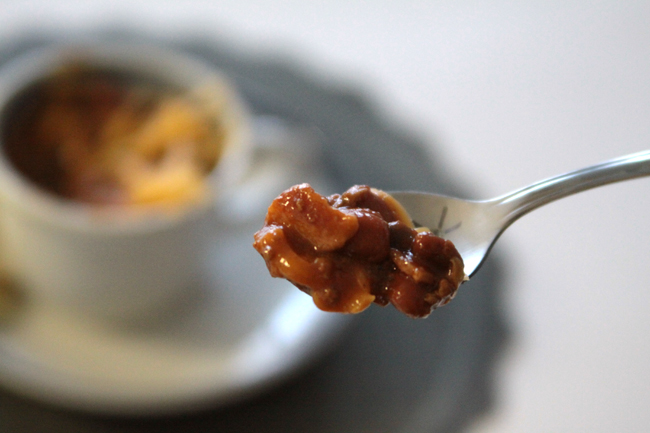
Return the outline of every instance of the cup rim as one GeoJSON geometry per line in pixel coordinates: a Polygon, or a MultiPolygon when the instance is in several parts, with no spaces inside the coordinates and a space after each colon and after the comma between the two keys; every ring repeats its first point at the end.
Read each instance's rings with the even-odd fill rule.
{"type": "MultiPolygon", "coordinates": [[[[0,206],[12,205],[21,210],[25,217],[32,217],[51,224],[77,231],[101,234],[148,232],[171,226],[194,217],[214,207],[219,191],[233,186],[242,178],[250,159],[251,146],[250,113],[234,85],[218,68],[188,54],[159,45],[145,43],[99,42],[57,42],[32,50],[0,66],[0,119],[4,116],[7,104],[20,92],[38,81],[47,77],[58,68],[74,61],[86,65],[142,75],[190,91],[205,88],[216,90],[219,98],[225,98],[227,109],[224,114],[229,125],[224,150],[215,169],[206,177],[210,191],[208,199],[196,204],[189,205],[175,212],[166,212],[137,207],[130,207],[83,203],[61,197],[44,190],[30,181],[15,168],[1,149],[3,139],[0,135],[0,206]]],[[[0,121],[0,134],[3,127],[0,121]]]]}

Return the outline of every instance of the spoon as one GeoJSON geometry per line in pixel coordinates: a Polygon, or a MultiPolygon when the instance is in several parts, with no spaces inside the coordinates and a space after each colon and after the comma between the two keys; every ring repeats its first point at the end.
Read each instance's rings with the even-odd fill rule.
{"type": "Polygon", "coordinates": [[[512,223],[525,214],[552,201],[593,188],[620,181],[650,175],[650,150],[622,157],[550,178],[493,199],[480,201],[466,200],[428,193],[416,192],[394,192],[390,193],[408,212],[416,225],[428,227],[436,235],[453,242],[464,261],[465,273],[469,278],[478,270],[499,237],[512,223]]]}

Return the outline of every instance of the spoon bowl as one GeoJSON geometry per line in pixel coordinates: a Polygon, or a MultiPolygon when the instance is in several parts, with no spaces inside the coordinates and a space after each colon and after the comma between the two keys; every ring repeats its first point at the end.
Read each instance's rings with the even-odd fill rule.
{"type": "Polygon", "coordinates": [[[469,278],[478,270],[499,237],[512,223],[525,214],[552,201],[593,188],[616,182],[650,175],[650,150],[618,158],[544,180],[496,198],[481,201],[467,200],[429,193],[417,192],[394,192],[390,193],[408,212],[416,225],[429,228],[436,235],[453,242],[464,261],[465,273],[469,278]]]}

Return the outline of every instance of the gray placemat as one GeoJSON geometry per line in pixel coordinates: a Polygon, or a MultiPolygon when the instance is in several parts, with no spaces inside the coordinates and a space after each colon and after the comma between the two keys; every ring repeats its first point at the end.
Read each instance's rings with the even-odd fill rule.
{"type": "MultiPolygon", "coordinates": [[[[153,418],[109,417],[77,412],[26,399],[6,390],[0,390],[0,431],[5,433],[32,432],[63,433],[227,432],[236,433],[307,432],[311,433],[372,432],[457,432],[490,408],[492,399],[492,372],[496,357],[507,338],[500,302],[504,281],[499,272],[498,257],[492,256],[476,277],[462,287],[456,299],[424,320],[411,320],[388,308],[373,307],[356,318],[337,342],[323,357],[280,385],[255,398],[230,406],[153,418]]],[[[219,67],[232,77],[256,114],[268,114],[311,125],[322,135],[325,168],[332,181],[342,190],[353,184],[368,184],[387,190],[414,189],[456,194],[462,193],[451,175],[424,151],[418,139],[380,116],[365,97],[351,89],[322,83],[312,78],[298,62],[254,57],[197,37],[192,39],[157,41],[200,56],[219,67]]],[[[82,36],[42,34],[17,37],[0,49],[0,64],[26,50],[64,38],[77,38],[82,36]]],[[[128,40],[151,39],[135,32],[119,30],[98,32],[93,37],[128,40]]]]}

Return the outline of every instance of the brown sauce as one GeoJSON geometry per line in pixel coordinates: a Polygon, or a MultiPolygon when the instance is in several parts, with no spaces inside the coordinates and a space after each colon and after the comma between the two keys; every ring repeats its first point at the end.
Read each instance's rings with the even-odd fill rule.
{"type": "Polygon", "coordinates": [[[284,278],[312,296],[317,307],[326,311],[346,313],[358,313],[374,302],[382,306],[391,303],[401,312],[411,317],[426,317],[436,308],[450,301],[465,278],[462,259],[452,243],[434,235],[430,231],[415,229],[409,217],[400,205],[386,193],[366,186],[355,186],[343,193],[325,197],[318,194],[306,183],[288,189],[275,199],[269,207],[264,227],[255,234],[254,246],[264,259],[272,276],[284,278]]]}

